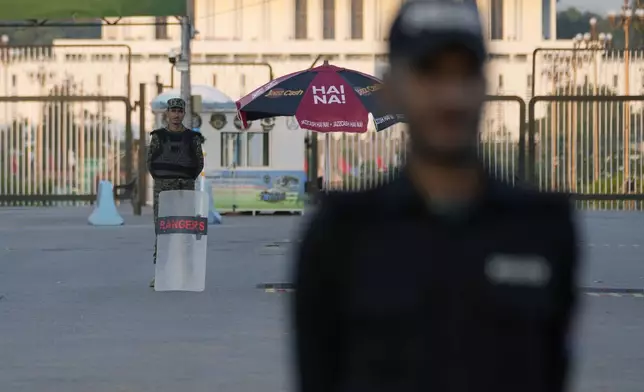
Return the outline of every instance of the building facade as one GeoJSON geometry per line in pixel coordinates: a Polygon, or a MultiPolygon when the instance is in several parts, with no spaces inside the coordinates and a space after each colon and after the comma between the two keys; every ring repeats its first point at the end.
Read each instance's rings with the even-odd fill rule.
{"type": "MultiPolygon", "coordinates": [[[[198,33],[193,45],[193,60],[198,63],[243,62],[269,62],[276,76],[309,67],[318,55],[324,55],[333,63],[371,73],[377,73],[378,64],[386,59],[386,42],[389,25],[396,10],[404,0],[195,0],[195,22],[198,33]]],[[[571,47],[571,41],[556,41],[556,0],[478,0],[489,38],[491,91],[524,96],[529,73],[532,51],[538,47],[571,47]]],[[[133,82],[154,83],[157,75],[166,86],[171,82],[167,55],[172,48],[179,47],[180,26],[174,18],[132,18],[121,22],[147,23],[167,21],[170,25],[140,26],[117,25],[104,27],[101,44],[126,45],[130,47],[134,56],[133,69],[133,82]]],[[[248,66],[234,70],[228,66],[238,76],[232,78],[219,66],[214,73],[211,66],[197,65],[194,70],[194,83],[215,84],[235,99],[265,81],[265,75],[256,75],[257,71],[248,66]]],[[[58,41],[59,44],[90,45],[100,42],[76,41],[58,41]]]]}
{"type": "MultiPolygon", "coordinates": [[[[192,82],[196,85],[214,86],[235,100],[275,77],[311,67],[321,56],[336,65],[380,76],[386,71],[387,30],[402,0],[195,0],[197,34],[192,46],[192,82]]],[[[168,53],[179,48],[180,26],[176,18],[128,18],[115,25],[104,24],[100,40],[58,40],[53,48],[1,48],[0,92],[6,96],[32,96],[66,95],[123,97],[132,104],[139,99],[139,85],[143,83],[146,93],[147,131],[152,130],[154,119],[147,105],[160,90],[179,86],[180,77],[168,60],[168,53]]],[[[643,53],[633,53],[628,64],[618,52],[596,52],[579,56],[560,50],[573,48],[572,40],[557,40],[556,0],[478,0],[488,39],[489,59],[487,68],[489,95],[518,97],[527,102],[535,95],[584,91],[594,93],[608,89],[613,93],[644,94],[643,53]],[[538,48],[549,48],[538,53],[533,71],[533,53],[538,48]]],[[[125,105],[120,101],[98,102],[48,103],[32,99],[1,103],[0,108],[0,147],[11,153],[0,154],[1,177],[6,179],[8,171],[28,179],[45,175],[34,167],[45,166],[44,174],[56,173],[61,189],[68,189],[70,183],[92,184],[94,177],[118,179],[124,168],[123,132],[126,121],[125,105]],[[74,133],[73,127],[84,129],[74,133]],[[77,135],[93,135],[85,139],[77,135]]],[[[482,126],[482,145],[489,153],[515,165],[520,130],[524,129],[517,101],[508,100],[488,103],[482,126]]],[[[275,163],[267,154],[274,145],[281,144],[278,125],[269,133],[257,126],[246,132],[224,130],[209,124],[222,135],[217,148],[222,158],[216,166],[257,166],[247,162],[275,163]]],[[[378,148],[368,149],[360,142],[369,143],[370,135],[354,136],[356,160],[364,160],[365,151],[395,163],[404,145],[400,129],[378,134],[378,148]]],[[[334,144],[323,144],[334,158],[346,150],[345,136],[333,135],[334,144]]],[[[547,116],[547,105],[543,102],[536,107],[537,118],[547,116]]],[[[131,119],[134,135],[138,135],[138,117],[135,112],[131,119]]],[[[16,192],[13,185],[0,187],[4,193],[16,192]]],[[[29,192],[29,181],[22,181],[20,191],[29,192]]],[[[204,124],[217,123],[204,118],[204,124]]],[[[44,177],[31,182],[40,184],[44,177]]]]}
{"type": "MultiPolygon", "coordinates": [[[[195,22],[198,33],[193,44],[192,83],[215,86],[235,100],[275,77],[310,67],[321,54],[333,64],[380,76],[386,67],[386,44],[388,29],[396,10],[404,0],[195,0],[195,22]]],[[[68,86],[66,92],[79,95],[127,96],[132,103],[137,99],[139,83],[148,85],[148,101],[156,94],[158,84],[168,87],[178,87],[179,75],[168,62],[168,52],[179,47],[180,27],[176,18],[143,18],[124,19],[117,25],[104,25],[101,40],[58,40],[54,49],[30,48],[16,48],[6,52],[4,74],[0,79],[0,90],[7,95],[47,95],[62,86],[68,86]],[[127,23],[153,23],[158,25],[127,25],[127,23]]],[[[493,95],[514,95],[530,99],[532,80],[532,52],[539,47],[571,48],[573,42],[556,40],[556,0],[478,0],[489,40],[489,92],[493,95]]],[[[0,111],[5,123],[18,114],[28,116],[38,104],[34,103],[0,111]]],[[[496,125],[505,123],[505,105],[493,105],[496,125]]],[[[123,116],[114,113],[116,123],[124,123],[123,116]]]]}

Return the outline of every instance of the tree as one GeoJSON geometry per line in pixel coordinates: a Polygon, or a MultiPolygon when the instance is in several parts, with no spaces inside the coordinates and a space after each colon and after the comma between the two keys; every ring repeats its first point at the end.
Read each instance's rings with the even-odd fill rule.
{"type": "MultiPolygon", "coordinates": [[[[611,33],[613,37],[612,47],[616,49],[624,49],[625,45],[624,32],[621,28],[616,29],[611,26],[609,21],[605,16],[587,11],[583,12],[574,7],[570,7],[557,13],[557,39],[573,39],[577,34],[589,32],[590,28],[589,23],[590,19],[597,18],[597,32],[611,33]]],[[[641,30],[635,28],[631,28],[630,35],[630,43],[629,44],[631,48],[638,48],[644,46],[644,35],[641,30]]]]}

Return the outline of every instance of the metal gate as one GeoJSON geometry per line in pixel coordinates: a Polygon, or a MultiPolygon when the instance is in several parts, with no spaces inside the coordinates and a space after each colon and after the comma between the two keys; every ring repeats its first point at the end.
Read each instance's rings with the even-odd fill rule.
{"type": "Polygon", "coordinates": [[[24,96],[0,97],[0,114],[4,113],[5,123],[0,125],[0,205],[77,205],[95,201],[98,180],[110,180],[114,185],[131,179],[133,158],[132,153],[131,107],[127,97],[107,97],[51,95],[47,96],[24,96]]]}
{"type": "MultiPolygon", "coordinates": [[[[318,152],[320,165],[318,176],[323,177],[323,187],[327,190],[358,191],[383,184],[397,177],[406,157],[408,141],[404,125],[398,125],[379,133],[372,129],[363,134],[334,133],[330,134],[314,134],[319,140],[318,152]]],[[[519,96],[488,96],[480,130],[479,152],[483,161],[495,177],[513,183],[516,179],[525,177],[525,149],[520,147],[525,145],[526,104],[519,96]]]]}
{"type": "Polygon", "coordinates": [[[644,161],[642,157],[644,150],[644,96],[628,96],[606,95],[586,96],[580,95],[562,96],[536,96],[529,102],[529,113],[528,170],[531,182],[541,190],[573,193],[574,198],[581,201],[581,207],[595,209],[631,209],[644,207],[642,203],[644,190],[644,161]]]}
{"type": "Polygon", "coordinates": [[[330,191],[334,190],[355,191],[371,188],[387,182],[395,178],[401,168],[406,156],[406,133],[402,126],[398,125],[379,133],[371,129],[367,132],[362,134],[340,133],[312,134],[318,137],[318,150],[320,166],[320,175],[323,179],[323,189],[330,191]]]}
{"type": "Polygon", "coordinates": [[[606,95],[601,91],[608,89],[619,95],[635,95],[644,93],[644,67],[644,50],[640,48],[624,52],[623,50],[611,50],[601,47],[587,49],[583,48],[574,49],[568,48],[538,48],[533,53],[531,80],[531,97],[547,95],[606,95]]]}

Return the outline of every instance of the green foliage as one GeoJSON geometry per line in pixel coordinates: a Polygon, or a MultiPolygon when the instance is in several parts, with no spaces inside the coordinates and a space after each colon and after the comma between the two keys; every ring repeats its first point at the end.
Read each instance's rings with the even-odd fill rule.
{"type": "MultiPolygon", "coordinates": [[[[623,29],[613,29],[609,21],[605,16],[591,12],[585,11],[583,12],[574,7],[570,7],[557,13],[557,39],[572,39],[578,34],[588,32],[590,29],[589,22],[591,18],[597,18],[597,31],[606,33],[610,32],[613,36],[613,47],[616,49],[624,49],[624,34],[623,29]]],[[[630,36],[630,44],[631,48],[640,47],[644,45],[644,35],[640,30],[632,29],[630,36]]]]}
{"type": "MultiPolygon", "coordinates": [[[[619,172],[618,174],[611,176],[604,177],[597,180],[590,184],[590,188],[587,193],[611,194],[616,193],[622,193],[628,190],[627,189],[624,178],[623,173],[619,172]]],[[[634,178],[635,184],[635,189],[637,189],[642,182],[643,178],[634,178]]]]}

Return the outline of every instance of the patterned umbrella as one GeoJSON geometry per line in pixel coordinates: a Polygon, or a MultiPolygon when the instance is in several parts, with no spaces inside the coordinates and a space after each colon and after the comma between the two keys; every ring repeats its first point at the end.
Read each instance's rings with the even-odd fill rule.
{"type": "Polygon", "coordinates": [[[356,71],[329,65],[326,61],[322,66],[289,74],[274,80],[250,93],[236,102],[237,109],[241,120],[245,125],[249,121],[278,116],[295,116],[300,128],[321,132],[341,132],[362,133],[367,131],[369,112],[373,116],[377,131],[382,130],[404,120],[401,115],[390,114],[383,110],[378,99],[378,93],[383,83],[375,77],[356,71]]]}

